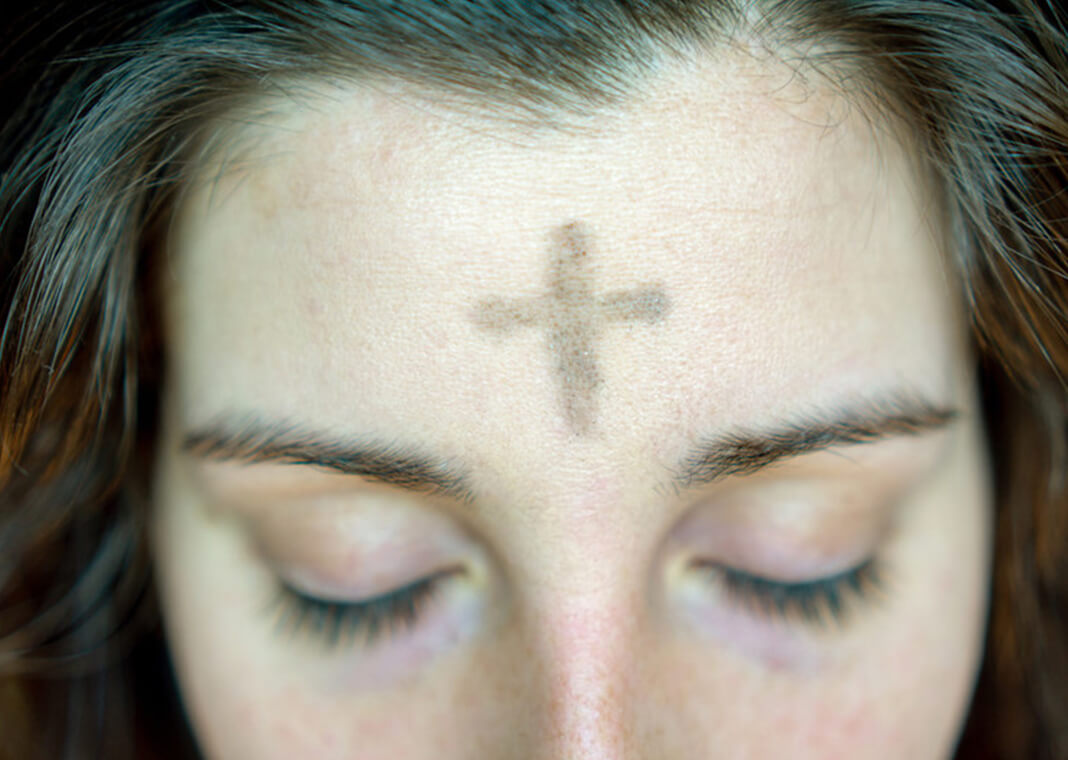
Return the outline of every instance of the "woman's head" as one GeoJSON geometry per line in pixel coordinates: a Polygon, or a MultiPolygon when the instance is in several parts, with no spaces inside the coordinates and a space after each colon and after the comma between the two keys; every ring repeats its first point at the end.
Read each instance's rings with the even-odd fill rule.
{"type": "Polygon", "coordinates": [[[190,714],[210,757],[628,757],[793,756],[946,757],[957,736],[979,660],[985,611],[989,493],[975,372],[954,277],[944,267],[927,191],[914,176],[906,153],[839,98],[798,83],[790,67],[724,51],[690,65],[665,65],[626,106],[591,117],[587,130],[506,129],[391,90],[347,87],[253,130],[258,144],[191,187],[176,219],[163,270],[169,362],[153,505],[163,605],[190,714]],[[271,601],[279,586],[344,604],[375,598],[433,577],[437,593],[368,632],[376,615],[271,601]]]}
{"type": "MultiPolygon", "coordinates": [[[[146,525],[171,652],[193,728],[209,757],[477,757],[948,756],[962,727],[982,653],[994,509],[1003,520],[996,561],[1013,584],[1036,526],[1061,524],[1056,442],[1038,412],[1063,415],[1058,312],[1055,178],[1064,176],[1064,124],[1053,33],[1033,7],[1023,20],[950,3],[689,5],[637,9],[618,3],[290,8],[275,2],[209,16],[190,4],[144,15],[137,57],[113,47],[81,121],[14,158],[30,194],[12,205],[20,256],[5,341],[5,457],[22,566],[34,565],[46,518],[146,525]],[[1012,460],[1022,444],[1042,453],[1029,463],[1012,460]],[[80,502],[53,495],[85,487],[80,502]]],[[[1026,646],[999,639],[1002,684],[1018,688],[1026,646]]],[[[1040,607],[1023,635],[999,586],[994,630],[1039,638],[1040,607]]],[[[1059,578],[1055,552],[1028,587],[1059,578]]],[[[108,570],[105,540],[91,568],[108,570]]]]}

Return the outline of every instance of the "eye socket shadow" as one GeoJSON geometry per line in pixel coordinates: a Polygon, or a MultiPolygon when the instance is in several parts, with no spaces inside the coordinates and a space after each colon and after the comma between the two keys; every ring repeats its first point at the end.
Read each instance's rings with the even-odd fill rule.
{"type": "Polygon", "coordinates": [[[580,436],[593,431],[597,409],[597,397],[604,384],[599,368],[597,348],[599,336],[609,324],[624,322],[641,322],[652,324],[663,320],[670,309],[670,301],[659,285],[640,286],[629,290],[611,291],[599,297],[596,292],[590,251],[592,234],[584,223],[575,220],[553,230],[549,252],[548,291],[536,298],[515,300],[496,298],[480,303],[474,313],[474,323],[481,328],[507,334],[520,327],[544,328],[564,416],[570,429],[580,436]]]}

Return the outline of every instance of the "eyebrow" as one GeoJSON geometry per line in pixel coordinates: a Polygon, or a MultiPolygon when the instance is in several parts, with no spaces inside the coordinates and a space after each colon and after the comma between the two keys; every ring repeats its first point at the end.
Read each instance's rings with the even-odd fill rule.
{"type": "Polygon", "coordinates": [[[689,450],[675,469],[672,482],[677,490],[706,485],[727,477],[749,475],[786,460],[836,447],[870,443],[907,436],[917,436],[943,429],[960,417],[960,411],[950,406],[937,404],[914,392],[899,391],[882,397],[858,399],[833,408],[810,412],[791,421],[766,429],[740,429],[700,441],[689,450]]]}
{"type": "Polygon", "coordinates": [[[414,492],[446,496],[465,503],[474,501],[469,475],[456,464],[406,445],[364,441],[311,431],[291,422],[265,420],[260,417],[245,416],[241,418],[223,418],[184,436],[180,449],[205,460],[242,462],[246,464],[271,463],[312,467],[362,478],[414,492]]]}
{"type": "MultiPolygon", "coordinates": [[[[471,474],[454,462],[407,445],[379,443],[315,432],[288,421],[270,421],[254,415],[237,418],[222,418],[184,436],[180,448],[191,455],[208,460],[240,462],[245,464],[270,463],[313,467],[378,482],[409,491],[447,496],[465,504],[475,501],[471,474]]],[[[915,394],[897,393],[881,398],[863,399],[828,410],[815,411],[767,429],[743,428],[700,440],[687,451],[672,472],[671,483],[676,492],[706,485],[727,477],[750,475],[786,460],[839,446],[870,443],[903,436],[915,436],[944,428],[960,415],[956,409],[926,400],[915,394]]]]}

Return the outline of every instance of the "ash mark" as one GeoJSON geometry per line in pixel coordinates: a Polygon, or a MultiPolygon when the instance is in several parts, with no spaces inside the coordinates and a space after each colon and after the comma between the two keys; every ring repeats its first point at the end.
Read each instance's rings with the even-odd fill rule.
{"type": "Polygon", "coordinates": [[[669,299],[660,286],[654,285],[597,296],[590,259],[590,233],[582,222],[571,222],[556,229],[552,235],[547,292],[533,299],[509,300],[498,298],[483,302],[475,309],[474,322],[481,328],[506,334],[522,327],[539,327],[545,329],[564,414],[569,427],[577,434],[584,435],[592,431],[595,422],[597,396],[604,383],[598,365],[597,342],[607,325],[623,322],[641,322],[652,324],[663,320],[670,309],[669,299]]]}

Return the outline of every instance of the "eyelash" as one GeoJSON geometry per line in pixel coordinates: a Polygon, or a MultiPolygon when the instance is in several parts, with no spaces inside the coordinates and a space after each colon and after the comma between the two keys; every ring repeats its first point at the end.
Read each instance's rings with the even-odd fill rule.
{"type": "Polygon", "coordinates": [[[871,558],[856,567],[834,575],[802,582],[786,583],[721,566],[707,566],[708,571],[717,573],[729,597],[745,609],[787,621],[799,621],[809,625],[824,625],[830,621],[839,626],[844,624],[857,605],[873,601],[883,589],[883,569],[875,558],[871,558]]]}
{"type": "MultiPolygon", "coordinates": [[[[364,635],[364,644],[370,646],[386,628],[392,635],[411,629],[417,622],[424,608],[439,593],[441,585],[452,573],[445,573],[425,578],[381,595],[359,602],[333,602],[311,597],[283,584],[270,609],[276,619],[276,630],[285,635],[307,633],[334,649],[347,637],[351,643],[359,633],[364,635]]],[[[718,575],[729,597],[743,608],[787,621],[798,620],[810,625],[823,625],[828,619],[841,626],[856,604],[869,601],[883,588],[882,567],[872,558],[854,568],[832,576],[796,583],[784,583],[720,565],[697,565],[700,569],[718,575]]]]}
{"type": "Polygon", "coordinates": [[[304,633],[324,643],[330,649],[335,649],[345,638],[350,645],[362,633],[364,646],[371,646],[387,628],[390,634],[397,634],[410,629],[416,624],[424,608],[439,593],[442,583],[453,573],[440,573],[361,602],[332,602],[312,597],[288,586],[281,585],[269,611],[276,619],[275,630],[286,637],[304,633]]]}

